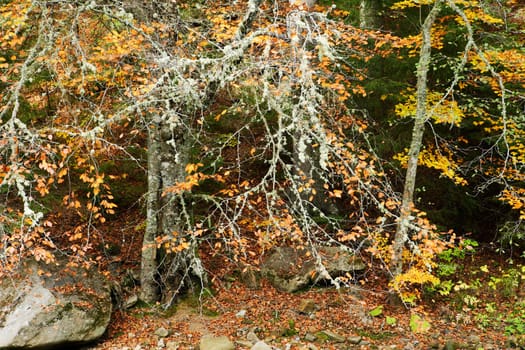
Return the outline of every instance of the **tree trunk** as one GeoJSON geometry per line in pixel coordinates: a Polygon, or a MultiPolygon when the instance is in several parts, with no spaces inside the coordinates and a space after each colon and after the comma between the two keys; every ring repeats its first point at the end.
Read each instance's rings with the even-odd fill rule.
{"type": "MultiPolygon", "coordinates": [[[[184,126],[179,122],[162,121],[160,127],[160,173],[162,181],[162,192],[159,205],[161,209],[159,213],[160,219],[158,231],[160,236],[169,240],[170,247],[175,247],[181,244],[182,240],[191,241],[187,236],[190,225],[189,213],[184,210],[184,194],[169,191],[174,185],[185,181],[186,173],[185,168],[189,161],[189,151],[184,126]]],[[[190,276],[191,263],[194,256],[186,249],[176,253],[171,252],[162,248],[159,253],[159,266],[162,295],[162,304],[170,305],[183,286],[188,284],[186,278],[190,276]]]]}
{"type": "Polygon", "coordinates": [[[393,244],[393,251],[391,265],[391,272],[394,277],[402,273],[403,264],[402,257],[405,248],[405,244],[408,239],[408,229],[410,224],[418,161],[421,148],[425,125],[428,118],[426,101],[427,97],[427,78],[431,57],[431,29],[433,24],[440,9],[442,0],[437,0],[424,22],[421,31],[423,36],[417,72],[416,112],[410,147],[408,154],[408,161],[402,200],[398,222],[393,244]]]}
{"type": "Polygon", "coordinates": [[[184,130],[178,123],[171,122],[160,116],[154,116],[149,132],[148,157],[148,176],[147,221],[143,244],[141,267],[141,300],[150,303],[158,301],[161,296],[166,297],[171,300],[184,282],[180,276],[188,276],[188,270],[191,265],[190,257],[185,250],[175,254],[157,247],[157,239],[175,246],[179,244],[184,236],[189,223],[188,214],[182,211],[182,195],[167,190],[176,184],[185,180],[185,167],[188,161],[188,152],[184,130]]]}
{"type": "Polygon", "coordinates": [[[359,13],[360,25],[360,29],[378,29],[379,15],[381,8],[381,2],[378,0],[361,0],[360,3],[359,13]]]}
{"type": "Polygon", "coordinates": [[[322,168],[320,164],[320,155],[319,146],[312,145],[318,140],[311,140],[312,136],[308,136],[304,130],[305,126],[296,126],[293,136],[293,181],[295,181],[295,187],[305,187],[296,199],[292,192],[291,197],[295,202],[302,201],[302,205],[296,205],[297,208],[306,208],[309,215],[323,215],[334,216],[339,214],[339,210],[333,201],[326,195],[326,191],[323,186],[326,181],[322,178],[322,168]]]}
{"type": "Polygon", "coordinates": [[[159,300],[160,294],[160,290],[158,281],[157,256],[157,249],[155,239],[157,237],[159,222],[158,214],[159,212],[159,198],[161,194],[160,153],[160,133],[158,120],[154,121],[150,127],[148,137],[148,179],[147,210],[146,227],[143,239],[141,266],[141,286],[140,299],[148,303],[153,303],[159,300]]]}

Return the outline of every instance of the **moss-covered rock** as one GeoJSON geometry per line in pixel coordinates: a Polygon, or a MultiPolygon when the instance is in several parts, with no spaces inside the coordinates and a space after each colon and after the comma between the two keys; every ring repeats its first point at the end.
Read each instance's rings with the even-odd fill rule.
{"type": "Polygon", "coordinates": [[[65,261],[55,264],[49,264],[28,260],[13,275],[0,281],[0,349],[19,348],[40,348],[63,347],[68,345],[92,342],[102,336],[109,324],[112,307],[110,289],[104,278],[97,272],[95,267],[88,269],[83,267],[67,266],[65,261]]]}

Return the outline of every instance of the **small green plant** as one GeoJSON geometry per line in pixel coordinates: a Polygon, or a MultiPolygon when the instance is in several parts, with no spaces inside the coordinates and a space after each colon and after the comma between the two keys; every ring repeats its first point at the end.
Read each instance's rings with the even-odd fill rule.
{"type": "Polygon", "coordinates": [[[285,329],[282,333],[283,336],[286,337],[294,336],[294,335],[298,334],[298,330],[295,327],[295,322],[293,319],[289,319],[291,320],[288,320],[288,328],[285,329]]]}
{"type": "Polygon", "coordinates": [[[463,298],[463,300],[464,304],[470,308],[474,308],[480,303],[480,299],[477,297],[473,295],[465,295],[463,298]]]}
{"type": "Polygon", "coordinates": [[[459,242],[458,246],[446,250],[439,254],[439,259],[446,262],[451,262],[458,259],[464,259],[467,254],[473,254],[479,245],[477,241],[470,239],[464,239],[459,242]]]}
{"type": "Polygon", "coordinates": [[[439,261],[437,274],[441,277],[445,277],[450,276],[456,273],[458,269],[461,265],[459,260],[463,260],[468,254],[473,254],[479,245],[477,241],[470,239],[462,239],[456,247],[450,248],[445,250],[439,254],[438,259],[439,261]]]}
{"type": "Polygon", "coordinates": [[[490,327],[494,321],[494,320],[493,316],[489,313],[482,312],[477,314],[476,313],[475,319],[477,326],[483,330],[484,330],[490,327]]]}
{"type": "Polygon", "coordinates": [[[453,288],[454,287],[454,283],[450,280],[446,280],[442,281],[434,288],[440,295],[444,296],[449,295],[453,288]]]}
{"type": "Polygon", "coordinates": [[[394,317],[386,316],[386,320],[385,321],[387,325],[392,326],[396,325],[397,323],[397,319],[394,317]]]}
{"type": "Polygon", "coordinates": [[[428,321],[416,314],[412,314],[410,320],[410,327],[413,333],[424,333],[431,329],[431,325],[428,321]]]}
{"type": "Polygon", "coordinates": [[[456,273],[459,266],[457,263],[443,263],[443,262],[439,264],[438,272],[437,272],[440,277],[445,277],[450,276],[456,273]]]}
{"type": "Polygon", "coordinates": [[[520,335],[525,334],[525,317],[523,316],[517,315],[513,315],[513,316],[506,319],[505,321],[507,325],[505,328],[505,334],[508,335],[520,335]]]}
{"type": "Polygon", "coordinates": [[[505,335],[525,335],[525,301],[515,304],[512,313],[502,321],[506,324],[505,329],[505,335]]]}
{"type": "MultiPolygon", "coordinates": [[[[490,276],[489,278],[488,287],[494,291],[498,291],[502,296],[507,298],[515,295],[520,287],[521,284],[525,282],[525,266],[518,265],[518,266],[510,268],[505,271],[501,271],[500,275],[496,276],[490,276]]],[[[482,268],[482,271],[487,272],[489,271],[482,268]]]]}
{"type": "Polygon", "coordinates": [[[436,273],[440,278],[439,283],[428,286],[426,291],[432,294],[437,293],[442,296],[448,296],[454,291],[477,288],[477,284],[472,283],[468,284],[461,282],[454,282],[454,278],[452,278],[458,271],[463,264],[461,260],[465,259],[466,256],[474,253],[479,244],[477,241],[470,239],[462,239],[457,246],[444,250],[438,257],[438,264],[436,273]],[[446,279],[442,278],[449,277],[446,279]]]}
{"type": "Polygon", "coordinates": [[[484,310],[480,310],[475,316],[475,320],[478,326],[482,329],[490,328],[491,327],[499,329],[503,326],[504,333],[509,336],[525,336],[525,302],[519,302],[512,305],[512,311],[509,313],[504,313],[498,312],[498,307],[495,302],[486,303],[484,310]]]}
{"type": "Polygon", "coordinates": [[[381,315],[383,312],[383,307],[384,306],[380,305],[376,307],[369,312],[369,315],[373,317],[377,317],[381,315]]]}

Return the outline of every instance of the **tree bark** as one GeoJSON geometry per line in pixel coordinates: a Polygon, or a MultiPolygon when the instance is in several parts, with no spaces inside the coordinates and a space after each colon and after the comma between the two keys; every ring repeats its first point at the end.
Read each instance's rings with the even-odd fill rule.
{"type": "Polygon", "coordinates": [[[156,302],[162,297],[170,304],[184,282],[184,276],[189,276],[193,261],[196,257],[184,250],[178,253],[173,253],[167,250],[157,247],[156,238],[160,237],[162,241],[168,241],[170,245],[177,246],[185,236],[189,223],[188,213],[182,211],[182,205],[183,195],[169,190],[178,183],[185,181],[185,168],[188,161],[189,152],[184,131],[179,122],[170,120],[164,116],[154,116],[149,132],[148,159],[148,176],[147,221],[143,244],[141,268],[141,299],[149,303],[156,302]]]}
{"type": "Polygon", "coordinates": [[[159,300],[160,294],[160,290],[158,280],[158,273],[157,250],[155,239],[157,237],[159,222],[158,214],[160,210],[158,206],[161,193],[160,154],[160,134],[158,117],[154,117],[154,121],[150,127],[148,137],[148,179],[147,210],[146,227],[143,239],[141,265],[141,284],[140,299],[148,303],[153,303],[159,300]]]}
{"type": "Polygon", "coordinates": [[[359,9],[360,29],[378,29],[379,19],[379,14],[381,6],[381,2],[378,0],[361,0],[359,9]]]}
{"type": "Polygon", "coordinates": [[[402,273],[403,265],[402,256],[405,248],[405,244],[408,239],[408,230],[411,218],[411,215],[418,163],[426,121],[428,120],[426,100],[427,98],[427,78],[431,57],[431,29],[441,6],[442,0],[437,0],[423,23],[421,31],[423,37],[420,52],[419,62],[417,68],[416,112],[412,134],[411,142],[408,154],[408,161],[399,219],[394,239],[392,258],[390,266],[391,272],[394,277],[402,273]]]}

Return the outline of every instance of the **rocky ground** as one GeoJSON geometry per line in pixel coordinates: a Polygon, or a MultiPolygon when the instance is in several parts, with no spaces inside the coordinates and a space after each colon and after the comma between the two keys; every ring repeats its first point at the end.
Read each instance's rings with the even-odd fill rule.
{"type": "MultiPolygon", "coordinates": [[[[489,349],[525,348],[525,316],[519,314],[525,307],[525,285],[511,281],[510,293],[502,293],[503,282],[510,280],[499,267],[508,268],[507,257],[484,251],[463,261],[460,274],[454,276],[455,280],[468,282],[475,277],[480,281],[478,289],[453,292],[447,296],[441,296],[437,293],[427,295],[414,306],[390,305],[387,296],[388,282],[383,276],[380,267],[369,266],[357,282],[351,287],[336,289],[330,285],[309,287],[292,293],[277,290],[266,278],[255,284],[224,257],[211,255],[203,257],[212,284],[202,295],[182,298],[172,307],[166,310],[159,306],[145,307],[135,302],[139,286],[122,288],[121,308],[115,308],[107,331],[98,342],[86,348],[92,350],[199,349],[203,350],[240,349],[408,349],[489,349]],[[487,287],[494,277],[501,279],[495,290],[487,287]],[[479,275],[480,266],[488,266],[492,274],[479,275]],[[467,303],[463,300],[469,297],[477,303],[467,303]]],[[[131,212],[101,229],[105,241],[97,242],[93,236],[93,247],[104,247],[104,255],[99,261],[99,267],[113,281],[121,285],[129,271],[137,271],[140,259],[141,232],[137,229],[142,219],[138,212],[131,212]]]]}
{"type": "Polygon", "coordinates": [[[262,350],[267,349],[464,349],[502,349],[516,347],[519,339],[505,336],[502,332],[480,328],[464,311],[454,312],[444,304],[428,307],[407,308],[388,306],[382,293],[372,292],[356,288],[338,290],[323,288],[316,288],[303,292],[291,294],[278,291],[266,283],[258,290],[251,290],[238,282],[227,285],[215,295],[206,297],[199,306],[198,300],[189,299],[180,303],[174,308],[169,310],[138,308],[115,312],[113,322],[103,340],[91,350],[130,349],[197,349],[199,345],[201,350],[240,349],[262,350]],[[411,315],[416,315],[429,323],[428,329],[415,332],[411,326],[411,315]],[[380,315],[372,316],[378,305],[384,306],[380,315]]]}

